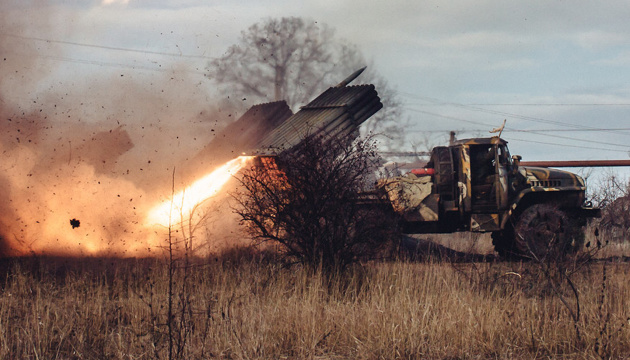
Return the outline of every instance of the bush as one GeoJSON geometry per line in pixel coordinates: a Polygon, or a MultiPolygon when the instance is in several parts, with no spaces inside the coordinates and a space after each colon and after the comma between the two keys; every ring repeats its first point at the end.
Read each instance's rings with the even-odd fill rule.
{"type": "Polygon", "coordinates": [[[253,166],[240,177],[242,188],[235,196],[240,205],[236,211],[255,239],[261,242],[276,243],[289,261],[305,264],[311,267],[337,271],[345,269],[351,263],[374,256],[392,237],[396,230],[393,219],[376,207],[367,206],[361,200],[361,195],[371,184],[377,160],[374,141],[370,139],[353,141],[336,139],[325,141],[315,136],[309,136],[296,147],[275,157],[259,157],[253,166]]]}

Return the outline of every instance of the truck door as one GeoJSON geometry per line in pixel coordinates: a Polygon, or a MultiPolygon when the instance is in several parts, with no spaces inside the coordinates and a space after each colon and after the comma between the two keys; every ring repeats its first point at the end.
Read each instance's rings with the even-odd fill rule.
{"type": "Polygon", "coordinates": [[[496,169],[495,188],[497,209],[504,210],[508,207],[508,176],[510,168],[510,156],[506,146],[502,144],[496,145],[496,157],[495,161],[496,169]]]}
{"type": "Polygon", "coordinates": [[[470,145],[471,186],[472,190],[472,210],[478,212],[495,212],[497,207],[496,189],[497,177],[497,162],[496,145],[492,144],[477,144],[475,145],[470,145]]]}

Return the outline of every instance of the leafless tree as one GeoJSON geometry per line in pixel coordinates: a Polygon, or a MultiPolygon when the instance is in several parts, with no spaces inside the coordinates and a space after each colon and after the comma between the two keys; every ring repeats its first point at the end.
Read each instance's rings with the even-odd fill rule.
{"type": "MultiPolygon", "coordinates": [[[[209,76],[224,93],[231,94],[233,98],[250,100],[258,102],[285,100],[293,110],[307,103],[327,88],[335,85],[352,73],[368,64],[360,50],[354,45],[334,38],[334,30],[324,24],[297,17],[287,17],[279,19],[270,18],[251,26],[243,32],[237,43],[228,48],[224,55],[211,61],[208,67],[209,76]]],[[[396,95],[385,79],[374,71],[371,65],[357,82],[374,83],[384,104],[384,108],[363,126],[364,131],[384,136],[380,141],[384,147],[397,148],[404,134],[401,105],[396,95]]]]}
{"type": "Polygon", "coordinates": [[[602,216],[597,225],[603,236],[607,240],[614,242],[620,242],[627,241],[630,234],[630,180],[619,177],[615,172],[610,172],[605,177],[601,178],[598,184],[596,185],[592,195],[593,202],[602,209],[602,216]]]}
{"type": "Polygon", "coordinates": [[[375,206],[368,206],[361,195],[367,187],[374,164],[375,147],[372,139],[350,142],[337,140],[325,142],[316,137],[308,137],[289,153],[282,154],[275,158],[260,158],[258,163],[240,176],[241,188],[235,195],[239,205],[236,211],[255,239],[261,242],[270,242],[278,245],[290,261],[328,270],[342,270],[352,263],[373,255],[395,237],[396,227],[393,220],[375,206]]]}

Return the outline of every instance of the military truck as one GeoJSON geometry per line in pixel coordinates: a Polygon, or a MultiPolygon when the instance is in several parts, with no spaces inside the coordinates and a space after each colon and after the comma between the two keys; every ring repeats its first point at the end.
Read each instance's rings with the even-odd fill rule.
{"type": "Polygon", "coordinates": [[[506,141],[496,136],[455,141],[451,145],[435,147],[425,168],[413,170],[407,174],[379,181],[377,185],[376,196],[400,218],[403,233],[410,234],[435,233],[450,233],[462,231],[491,232],[495,249],[501,256],[509,258],[528,257],[542,258],[551,254],[566,254],[580,248],[584,240],[583,228],[588,218],[599,217],[600,211],[587,202],[585,194],[586,188],[583,178],[570,172],[547,168],[523,166],[520,156],[510,156],[506,141]]]}

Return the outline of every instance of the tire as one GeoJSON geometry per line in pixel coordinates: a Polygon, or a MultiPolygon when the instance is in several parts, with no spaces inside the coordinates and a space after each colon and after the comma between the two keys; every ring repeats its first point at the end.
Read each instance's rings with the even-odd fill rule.
{"type": "Polygon", "coordinates": [[[523,257],[540,261],[560,259],[579,250],[583,244],[584,239],[582,227],[573,219],[567,216],[565,212],[549,204],[535,204],[526,209],[518,218],[515,224],[513,242],[515,251],[523,257]]]}
{"type": "Polygon", "coordinates": [[[522,258],[519,252],[515,247],[514,240],[514,232],[511,226],[508,224],[506,229],[501,231],[493,232],[491,235],[494,248],[500,257],[509,260],[514,260],[522,258]]]}

